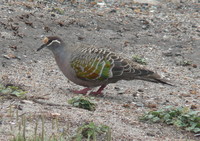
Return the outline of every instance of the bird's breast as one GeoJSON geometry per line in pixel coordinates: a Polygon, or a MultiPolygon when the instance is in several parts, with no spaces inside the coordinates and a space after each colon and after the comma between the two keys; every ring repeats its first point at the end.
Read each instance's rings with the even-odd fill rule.
{"type": "Polygon", "coordinates": [[[68,58],[59,56],[55,56],[55,59],[57,64],[59,68],[62,72],[68,79],[76,84],[87,87],[93,87],[93,83],[79,79],[76,75],[76,74],[72,67],[71,68],[70,59],[68,58]]]}

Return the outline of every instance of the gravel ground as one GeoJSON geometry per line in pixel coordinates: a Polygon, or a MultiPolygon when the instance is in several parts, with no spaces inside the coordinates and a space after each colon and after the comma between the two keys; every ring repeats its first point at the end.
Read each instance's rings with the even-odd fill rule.
{"type": "MultiPolygon", "coordinates": [[[[155,4],[149,4],[130,2],[118,2],[114,1],[105,5],[92,3],[91,4],[71,2],[41,1],[35,1],[31,2],[14,0],[16,1],[4,1],[0,2],[0,40],[1,44],[0,53],[0,82],[4,84],[13,84],[21,87],[26,90],[29,98],[48,103],[54,103],[55,105],[44,104],[29,100],[23,102],[17,98],[5,99],[0,99],[1,106],[0,107],[0,140],[4,141],[12,137],[11,130],[11,124],[15,127],[12,118],[8,118],[8,111],[10,106],[14,106],[15,111],[20,106],[19,115],[36,115],[36,117],[42,114],[49,115],[56,113],[60,114],[61,121],[61,125],[68,128],[69,135],[74,134],[76,129],[85,122],[93,121],[98,124],[105,124],[111,127],[112,133],[112,139],[122,141],[141,140],[200,140],[200,138],[191,133],[182,130],[172,126],[168,126],[164,124],[151,124],[140,122],[137,117],[148,111],[162,108],[171,105],[176,107],[181,106],[191,107],[195,110],[200,110],[200,3],[197,1],[178,1],[174,2],[165,0],[155,4]],[[69,105],[66,101],[77,95],[70,92],[69,89],[78,89],[82,88],[67,80],[59,70],[50,51],[45,49],[40,52],[35,51],[42,43],[43,36],[56,35],[61,37],[68,45],[83,44],[93,45],[100,47],[109,48],[122,55],[130,58],[134,55],[138,55],[144,57],[148,63],[147,67],[157,72],[171,81],[177,87],[173,87],[141,81],[121,81],[117,83],[109,85],[104,92],[104,97],[95,97],[94,99],[99,107],[93,112],[76,108],[69,105]],[[180,61],[192,61],[191,65],[187,66],[180,65],[180,61]]],[[[27,132],[32,131],[34,127],[34,123],[29,121],[27,132]]],[[[48,118],[45,125],[47,129],[51,126],[51,122],[48,118]]],[[[51,134],[52,130],[47,130],[47,134],[51,134]]]]}

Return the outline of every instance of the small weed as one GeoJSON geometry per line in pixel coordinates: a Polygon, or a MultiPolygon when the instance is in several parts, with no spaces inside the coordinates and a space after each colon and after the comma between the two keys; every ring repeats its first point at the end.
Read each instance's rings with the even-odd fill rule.
{"type": "Polygon", "coordinates": [[[19,134],[18,134],[16,135],[15,135],[13,139],[10,140],[12,141],[25,141],[27,139],[24,139],[23,135],[19,134]]]}
{"type": "Polygon", "coordinates": [[[42,137],[38,135],[39,136],[28,137],[25,139],[24,140],[23,135],[19,134],[18,134],[11,140],[9,141],[66,141],[66,139],[60,136],[60,137],[55,136],[46,138],[42,138],[42,137]]]}
{"type": "Polygon", "coordinates": [[[169,125],[173,125],[186,130],[189,131],[196,133],[200,133],[200,114],[199,116],[200,111],[193,111],[186,107],[185,108],[181,107],[180,108],[166,107],[166,108],[156,111],[151,111],[145,114],[141,117],[139,118],[143,121],[149,121],[155,123],[161,122],[165,123],[169,125]]]}
{"type": "Polygon", "coordinates": [[[73,138],[77,141],[81,141],[83,138],[87,138],[87,141],[93,140],[97,140],[97,136],[99,136],[105,133],[107,135],[107,139],[105,140],[110,141],[111,139],[110,135],[111,137],[110,128],[108,126],[104,125],[95,125],[95,123],[91,122],[89,123],[87,123],[78,128],[77,133],[73,138]]]}
{"type": "Polygon", "coordinates": [[[3,86],[1,83],[0,85],[0,93],[4,94],[8,94],[13,95],[18,97],[22,97],[20,98],[24,97],[24,96],[27,92],[16,86],[3,86]]]}
{"type": "Polygon", "coordinates": [[[56,7],[53,7],[51,10],[51,12],[55,12],[56,13],[62,15],[64,14],[64,10],[60,8],[56,7]]]}
{"type": "Polygon", "coordinates": [[[76,107],[86,109],[90,111],[94,111],[96,107],[96,105],[93,101],[92,103],[89,98],[82,96],[77,96],[73,98],[68,101],[68,103],[76,107]]]}
{"type": "MultiPolygon", "coordinates": [[[[56,132],[52,132],[52,134],[51,136],[47,136],[45,125],[46,120],[44,116],[45,115],[40,115],[42,116],[36,119],[36,124],[33,133],[28,133],[26,129],[28,125],[28,119],[30,118],[24,115],[21,118],[21,122],[18,122],[18,129],[17,134],[14,134],[12,139],[9,140],[12,141],[64,141],[69,137],[65,135],[65,134],[58,131],[56,132]],[[38,127],[38,123],[40,119],[41,123],[41,128],[38,127]],[[37,133],[37,132],[40,128],[41,130],[41,131],[37,133]]],[[[57,127],[57,131],[59,129],[58,125],[57,127]]]]}
{"type": "Polygon", "coordinates": [[[192,61],[184,60],[183,60],[178,63],[177,64],[177,65],[182,66],[191,66],[192,65],[192,61]]]}
{"type": "Polygon", "coordinates": [[[143,65],[147,65],[148,64],[145,58],[143,58],[137,55],[134,55],[132,58],[134,59],[132,60],[138,63],[143,65]]]}

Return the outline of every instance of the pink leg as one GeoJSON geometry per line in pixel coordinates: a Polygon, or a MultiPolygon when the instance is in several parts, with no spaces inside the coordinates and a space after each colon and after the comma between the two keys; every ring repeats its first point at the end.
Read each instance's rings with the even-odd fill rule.
{"type": "Polygon", "coordinates": [[[76,94],[87,94],[88,91],[92,89],[90,88],[84,88],[84,89],[77,91],[79,90],[73,90],[72,92],[76,94]]]}
{"type": "Polygon", "coordinates": [[[108,85],[102,85],[96,92],[92,92],[89,94],[96,95],[103,95],[102,90],[108,85]]]}

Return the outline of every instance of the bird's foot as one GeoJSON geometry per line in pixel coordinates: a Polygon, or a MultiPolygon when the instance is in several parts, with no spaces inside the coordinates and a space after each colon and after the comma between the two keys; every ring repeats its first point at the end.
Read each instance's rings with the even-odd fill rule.
{"type": "Polygon", "coordinates": [[[89,88],[85,88],[81,90],[72,90],[73,93],[78,94],[82,94],[86,95],[87,94],[89,90],[92,90],[89,88]]]}
{"type": "MultiPolygon", "coordinates": [[[[102,85],[96,92],[91,92],[88,94],[98,96],[103,96],[102,90],[106,87],[106,85],[102,85]]],[[[89,93],[87,92],[91,90],[91,88],[85,88],[81,90],[72,90],[73,93],[78,94],[84,94],[85,95],[89,93]]]]}
{"type": "Polygon", "coordinates": [[[106,87],[106,85],[102,85],[96,92],[90,92],[91,95],[99,96],[103,96],[102,90],[106,87]]]}

